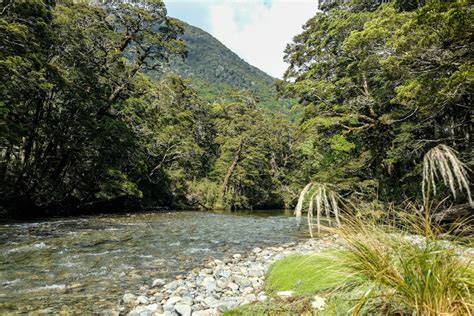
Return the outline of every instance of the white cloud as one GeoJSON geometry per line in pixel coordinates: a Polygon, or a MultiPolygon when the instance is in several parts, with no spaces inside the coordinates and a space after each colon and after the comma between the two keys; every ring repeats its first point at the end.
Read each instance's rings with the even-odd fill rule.
{"type": "Polygon", "coordinates": [[[317,0],[273,0],[271,5],[265,5],[263,1],[237,0],[224,0],[212,3],[209,8],[209,16],[211,28],[210,33],[248,62],[275,77],[281,78],[287,66],[283,61],[284,50],[287,44],[291,42],[293,37],[302,32],[302,25],[317,12],[317,0]]]}

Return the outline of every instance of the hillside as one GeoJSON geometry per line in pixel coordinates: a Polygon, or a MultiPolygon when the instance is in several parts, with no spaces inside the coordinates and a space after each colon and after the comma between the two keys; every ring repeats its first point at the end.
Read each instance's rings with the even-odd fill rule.
{"type": "Polygon", "coordinates": [[[186,42],[187,52],[187,59],[176,58],[172,61],[170,66],[170,70],[177,73],[183,77],[193,79],[193,85],[199,92],[202,97],[211,102],[217,98],[224,96],[231,90],[240,89],[251,90],[259,100],[263,107],[282,112],[287,112],[290,106],[290,101],[286,100],[277,100],[275,85],[276,79],[257,68],[249,64],[211,35],[201,29],[183,22],[185,29],[182,39],[186,42]]]}

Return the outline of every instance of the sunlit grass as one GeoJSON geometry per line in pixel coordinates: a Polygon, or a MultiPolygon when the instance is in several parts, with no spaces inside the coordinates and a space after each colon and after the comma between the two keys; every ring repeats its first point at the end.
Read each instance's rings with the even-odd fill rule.
{"type": "Polygon", "coordinates": [[[349,270],[341,264],[342,252],[327,252],[311,255],[293,255],[276,262],[270,268],[266,280],[266,290],[270,293],[275,293],[279,291],[293,291],[298,295],[312,294],[321,291],[339,286],[351,281],[351,276],[349,270]]]}

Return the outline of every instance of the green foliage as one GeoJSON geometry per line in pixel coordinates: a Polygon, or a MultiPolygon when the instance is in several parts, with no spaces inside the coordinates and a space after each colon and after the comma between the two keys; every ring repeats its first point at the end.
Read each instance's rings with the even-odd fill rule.
{"type": "Polygon", "coordinates": [[[0,98],[2,105],[1,165],[0,172],[3,180],[0,187],[2,205],[26,210],[41,206],[48,207],[64,205],[67,200],[75,204],[100,198],[127,195],[141,196],[133,169],[141,162],[135,161],[142,149],[136,139],[133,127],[120,115],[125,111],[128,100],[141,96],[150,86],[141,73],[154,69],[166,60],[168,55],[182,53],[182,43],[176,38],[181,29],[174,25],[166,18],[163,3],[158,1],[149,1],[148,10],[129,4],[107,9],[82,2],[62,1],[56,5],[36,0],[2,2],[2,15],[0,21],[0,98]]]}
{"type": "Polygon", "coordinates": [[[141,202],[136,207],[167,206],[177,208],[226,208],[279,207],[290,202],[288,171],[294,164],[291,147],[295,141],[294,130],[287,117],[260,110],[266,106],[286,112],[276,101],[274,79],[246,63],[204,32],[167,17],[162,1],[149,0],[146,7],[131,2],[100,6],[85,2],[63,1],[53,4],[37,0],[3,1],[0,23],[0,105],[1,161],[0,174],[4,181],[0,184],[1,205],[13,210],[61,209],[67,206],[75,207],[122,197],[141,202]],[[187,69],[196,69],[197,79],[185,80],[169,73],[169,60],[176,70],[188,76],[187,69]],[[188,62],[178,63],[185,51],[183,37],[188,45],[188,62]],[[226,61],[228,70],[220,71],[216,63],[222,62],[218,55],[226,61]]]}
{"type": "Polygon", "coordinates": [[[294,130],[287,117],[259,110],[253,97],[247,93],[240,93],[232,96],[233,100],[223,104],[215,104],[212,110],[217,131],[216,142],[219,146],[220,153],[210,177],[224,179],[222,191],[223,202],[227,207],[240,209],[266,206],[273,207],[284,204],[285,188],[289,183],[287,174],[294,162],[291,147],[295,139],[294,130]]]}
{"type": "Polygon", "coordinates": [[[302,164],[313,180],[338,184],[344,183],[348,193],[357,192],[358,182],[369,180],[378,184],[378,199],[402,199],[419,195],[419,190],[412,190],[419,178],[423,156],[429,149],[440,143],[446,143],[459,152],[462,160],[469,160],[471,123],[470,114],[472,87],[472,58],[468,53],[473,50],[469,22],[473,17],[472,5],[464,1],[450,2],[422,2],[398,1],[381,5],[379,1],[353,1],[346,7],[337,5],[323,13],[318,13],[306,23],[304,30],[286,49],[286,60],[291,64],[286,73],[287,84],[283,85],[286,95],[298,98],[304,110],[300,124],[306,159],[302,164]]]}
{"type": "Polygon", "coordinates": [[[246,304],[234,309],[225,311],[223,314],[225,316],[234,316],[259,315],[285,316],[289,315],[294,316],[309,316],[313,315],[313,313],[310,302],[310,299],[306,297],[301,297],[290,302],[281,301],[271,302],[264,302],[260,303],[246,304]]]}

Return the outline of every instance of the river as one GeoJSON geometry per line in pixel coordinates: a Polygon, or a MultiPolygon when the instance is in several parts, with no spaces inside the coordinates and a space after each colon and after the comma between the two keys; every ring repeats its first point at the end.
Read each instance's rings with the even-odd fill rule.
{"type": "Polygon", "coordinates": [[[47,313],[88,314],[115,310],[120,299],[125,292],[134,292],[157,277],[170,279],[206,262],[210,258],[221,258],[227,255],[246,252],[257,246],[261,247],[299,240],[305,228],[297,228],[295,219],[290,212],[276,211],[257,211],[241,213],[211,212],[190,212],[149,213],[79,217],[22,223],[0,223],[0,313],[47,313]]]}

